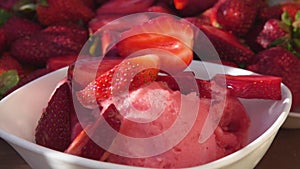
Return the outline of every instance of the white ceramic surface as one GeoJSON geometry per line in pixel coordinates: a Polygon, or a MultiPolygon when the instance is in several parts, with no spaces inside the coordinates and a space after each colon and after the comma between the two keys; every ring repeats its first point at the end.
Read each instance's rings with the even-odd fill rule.
{"type": "MultiPolygon", "coordinates": [[[[57,83],[65,77],[66,73],[66,68],[64,68],[49,74],[32,82],[25,86],[19,89],[0,101],[0,136],[13,146],[28,163],[34,169],[59,169],[63,168],[68,169],[84,169],[109,168],[113,169],[118,168],[136,168],[126,166],[113,164],[86,159],[55,151],[35,144],[34,141],[34,132],[37,122],[41,115],[41,111],[46,105],[51,94],[57,83]]],[[[281,85],[282,93],[282,100],[278,101],[251,99],[241,99],[247,111],[252,122],[249,135],[249,144],[242,149],[234,153],[223,158],[205,165],[194,167],[200,169],[224,168],[233,169],[247,169],[254,168],[259,161],[263,156],[269,147],[281,126],[287,117],[291,106],[291,94],[286,86],[281,85]]],[[[254,74],[245,70],[209,63],[194,61],[191,65],[191,69],[196,72],[196,75],[204,79],[212,76],[216,73],[224,73],[236,75],[247,74],[254,74]]]]}

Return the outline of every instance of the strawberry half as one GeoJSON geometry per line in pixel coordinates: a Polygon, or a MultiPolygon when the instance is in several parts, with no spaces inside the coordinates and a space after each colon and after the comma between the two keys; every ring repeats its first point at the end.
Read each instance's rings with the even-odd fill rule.
{"type": "Polygon", "coordinates": [[[109,58],[111,57],[104,57],[103,60],[100,60],[99,57],[91,57],[87,56],[85,57],[79,57],[79,59],[75,60],[77,61],[70,66],[69,65],[68,74],[68,79],[73,81],[72,82],[72,87],[75,88],[83,89],[85,87],[92,81],[99,76],[103,74],[111,69],[115,66],[121,63],[123,59],[121,58],[115,57],[109,58]]]}
{"type": "Polygon", "coordinates": [[[103,74],[98,77],[92,82],[88,84],[85,88],[77,93],[78,100],[80,101],[83,106],[91,108],[99,106],[96,104],[111,97],[114,95],[119,95],[119,94],[129,90],[133,90],[139,88],[139,87],[155,80],[157,76],[159,69],[159,60],[158,56],[154,55],[145,55],[123,60],[122,62],[103,74]]]}
{"type": "Polygon", "coordinates": [[[69,83],[65,82],[59,86],[55,91],[50,100],[40,119],[36,128],[35,139],[36,143],[45,147],[60,151],[64,151],[69,145],[71,141],[71,116],[75,114],[69,83]]]}
{"type": "Polygon", "coordinates": [[[193,30],[190,24],[181,20],[178,20],[170,16],[160,16],[150,20],[142,25],[136,26],[129,30],[121,34],[122,39],[117,45],[118,50],[121,56],[126,57],[136,52],[140,51],[144,54],[148,54],[152,53],[156,54],[160,57],[161,69],[162,70],[169,73],[174,73],[179,72],[185,69],[191,62],[193,58],[193,39],[194,37],[193,30]]]}
{"type": "Polygon", "coordinates": [[[281,86],[282,78],[273,76],[248,75],[240,75],[236,76],[230,75],[222,75],[218,74],[214,76],[213,81],[216,81],[217,83],[222,82],[220,83],[225,82],[230,92],[230,95],[241,98],[253,99],[254,98],[261,99],[265,99],[280,100],[281,98],[281,86]]]}

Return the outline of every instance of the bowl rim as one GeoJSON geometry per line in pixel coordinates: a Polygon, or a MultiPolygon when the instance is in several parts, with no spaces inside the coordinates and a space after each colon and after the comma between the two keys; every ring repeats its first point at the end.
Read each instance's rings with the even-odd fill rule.
{"type": "MultiPolygon", "coordinates": [[[[98,161],[77,156],[54,150],[38,145],[35,143],[14,135],[5,131],[2,129],[0,129],[0,137],[9,143],[12,147],[18,151],[16,145],[38,154],[56,154],[51,158],[55,158],[59,160],[83,166],[88,166],[94,168],[101,166],[107,168],[130,168],[134,169],[137,168],[141,169],[142,167],[129,166],[125,165],[117,164],[106,162],[98,161]]],[[[288,116],[290,112],[291,105],[291,101],[286,104],[286,105],[281,113],[272,125],[258,137],[241,149],[237,151],[219,159],[199,166],[189,167],[190,168],[204,169],[205,168],[216,168],[215,166],[222,164],[222,166],[226,166],[238,161],[246,156],[261,146],[257,143],[261,142],[265,142],[278,132],[279,129],[282,125],[288,116]]],[[[36,82],[36,81],[49,76],[53,76],[59,73],[65,73],[68,67],[65,67],[58,70],[49,73],[37,79],[32,81],[20,88],[16,90],[1,100],[0,103],[10,98],[11,95],[26,86],[36,82]]],[[[291,99],[292,97],[290,90],[281,82],[281,87],[282,91],[286,92],[287,98],[291,99]]],[[[219,65],[219,64],[208,62],[202,61],[206,64],[210,64],[219,65]]],[[[242,69],[241,70],[254,74],[253,72],[242,69]]],[[[239,69],[238,67],[233,69],[239,69]]],[[[224,66],[223,64],[219,66],[224,66]]],[[[228,65],[224,67],[229,67],[228,65]]],[[[29,165],[31,163],[27,162],[29,165]]],[[[294,113],[290,115],[294,115],[294,113]]]]}

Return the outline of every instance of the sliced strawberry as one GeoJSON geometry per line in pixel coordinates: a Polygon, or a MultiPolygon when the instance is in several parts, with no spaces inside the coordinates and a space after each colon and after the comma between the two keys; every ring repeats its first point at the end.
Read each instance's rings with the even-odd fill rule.
{"type": "Polygon", "coordinates": [[[110,105],[97,120],[97,121],[93,123],[94,124],[88,126],[83,130],[80,133],[73,141],[70,145],[65,151],[67,153],[79,156],[92,159],[99,160],[104,153],[105,153],[105,149],[104,149],[98,145],[99,142],[104,143],[107,149],[113,141],[115,134],[111,133],[106,134],[104,138],[103,135],[106,126],[104,120],[116,131],[119,131],[122,119],[122,117],[114,105],[110,105]]]}
{"type": "Polygon", "coordinates": [[[228,89],[230,90],[230,94],[236,97],[252,99],[253,98],[261,99],[265,99],[280,100],[281,98],[281,86],[282,78],[273,76],[248,75],[241,75],[237,76],[229,75],[223,75],[217,74],[219,75],[214,76],[213,80],[217,82],[224,82],[224,77],[228,89]]]}
{"type": "Polygon", "coordinates": [[[105,57],[102,61],[101,59],[100,61],[98,57],[80,57],[76,62],[69,67],[68,74],[68,79],[72,80],[72,83],[73,87],[79,86],[77,87],[81,89],[86,86],[96,78],[101,75],[113,68],[115,66],[122,62],[123,59],[115,57],[105,57]]]}
{"type": "Polygon", "coordinates": [[[114,95],[118,95],[129,90],[133,90],[139,88],[139,87],[155,80],[157,76],[158,72],[159,64],[159,60],[158,56],[154,55],[145,55],[127,59],[126,59],[119,64],[114,67],[97,78],[82,90],[77,93],[78,100],[80,101],[83,106],[92,108],[99,106],[96,104],[111,97],[114,95]]]}
{"type": "Polygon", "coordinates": [[[52,70],[56,70],[62,68],[66,66],[68,66],[75,62],[77,58],[77,55],[70,55],[66,56],[59,56],[53,57],[47,60],[46,67],[48,69],[52,70]]]}
{"type": "Polygon", "coordinates": [[[36,128],[35,139],[36,143],[43,146],[56,150],[60,151],[64,151],[69,145],[71,140],[71,115],[75,113],[73,105],[69,82],[65,82],[59,86],[55,91],[51,98],[40,119],[36,128]]]}
{"type": "Polygon", "coordinates": [[[230,61],[231,61],[237,64],[249,64],[255,53],[246,46],[239,41],[235,36],[230,33],[217,28],[215,28],[211,26],[199,24],[200,25],[197,25],[206,35],[211,41],[218,53],[221,60],[230,61]]]}
{"type": "Polygon", "coordinates": [[[120,35],[124,38],[116,45],[121,56],[126,57],[136,52],[140,51],[144,54],[156,53],[160,57],[161,69],[166,72],[173,73],[179,72],[185,69],[191,62],[193,58],[193,39],[194,37],[192,27],[188,23],[181,20],[178,20],[170,16],[162,16],[152,19],[145,23],[139,26],[134,27],[120,35]]]}

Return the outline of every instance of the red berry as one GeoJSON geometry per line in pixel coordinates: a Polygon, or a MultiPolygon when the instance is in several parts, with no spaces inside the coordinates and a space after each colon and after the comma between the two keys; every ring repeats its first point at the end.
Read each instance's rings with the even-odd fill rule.
{"type": "Polygon", "coordinates": [[[185,69],[191,62],[193,58],[193,51],[194,35],[192,27],[186,22],[178,20],[169,16],[160,16],[142,24],[134,27],[127,31],[122,33],[121,36],[125,38],[117,44],[118,51],[121,56],[126,57],[139,51],[143,51],[147,54],[157,53],[160,58],[161,70],[170,73],[174,73],[179,72],[185,69]],[[166,51],[169,53],[164,53],[160,51],[166,51]],[[180,31],[180,34],[177,33],[180,31]]]}
{"type": "Polygon", "coordinates": [[[154,55],[143,55],[145,56],[140,56],[123,60],[122,62],[106,72],[98,77],[90,83],[82,90],[77,93],[78,100],[80,101],[83,106],[87,107],[92,108],[96,106],[103,101],[112,97],[115,95],[119,95],[129,90],[135,90],[141,86],[146,84],[155,80],[157,76],[159,67],[159,60],[158,56],[154,55]]]}
{"type": "Polygon", "coordinates": [[[68,147],[71,142],[71,118],[72,114],[75,114],[71,93],[70,87],[68,83],[69,82],[65,82],[56,89],[47,106],[43,112],[42,116],[40,119],[36,128],[35,139],[36,143],[45,147],[60,151],[64,151],[68,147]]]}
{"type": "Polygon", "coordinates": [[[251,28],[256,18],[257,13],[258,9],[258,0],[225,0],[217,9],[216,14],[216,18],[222,29],[229,31],[236,35],[241,36],[245,35],[251,28]]]}
{"type": "Polygon", "coordinates": [[[94,12],[89,7],[85,5],[85,1],[79,0],[65,0],[61,1],[53,0],[45,0],[42,2],[41,0],[38,4],[36,8],[37,15],[39,22],[45,25],[51,25],[61,23],[68,23],[70,22],[75,23],[79,23],[79,21],[87,22],[95,16],[94,12]]]}
{"type": "Polygon", "coordinates": [[[282,82],[291,90],[293,97],[293,108],[298,105],[300,104],[300,75],[299,77],[300,69],[300,61],[294,54],[287,50],[281,47],[272,47],[272,48],[262,51],[255,55],[254,62],[246,68],[248,69],[255,72],[267,75],[277,76],[282,78],[282,82]]]}

